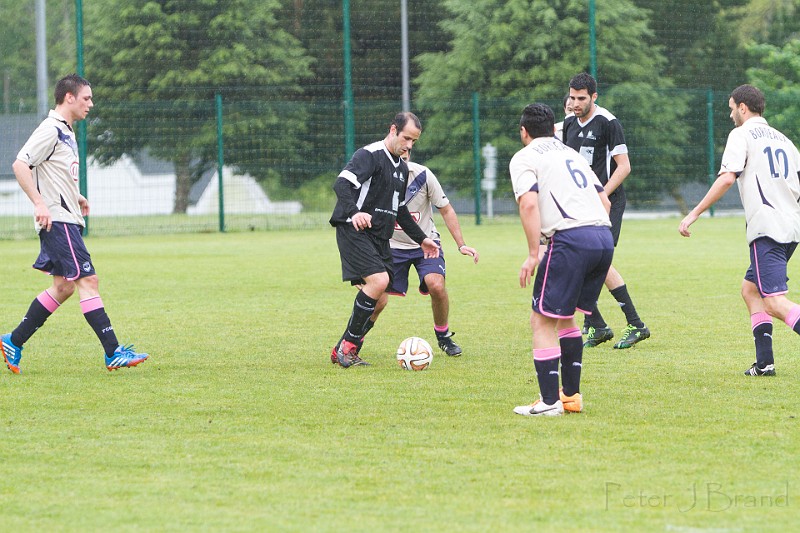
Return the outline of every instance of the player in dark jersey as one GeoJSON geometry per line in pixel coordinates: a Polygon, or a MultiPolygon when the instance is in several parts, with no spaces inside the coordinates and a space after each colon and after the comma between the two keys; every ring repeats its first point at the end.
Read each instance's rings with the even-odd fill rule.
{"type": "Polygon", "coordinates": [[[421,133],[421,122],[410,111],[396,114],[386,138],[357,150],[333,185],[338,200],[329,223],[335,227],[342,268],[342,279],[360,288],[353,305],[353,310],[343,336],[331,354],[331,361],[345,367],[368,364],[357,355],[364,337],[374,324],[371,318],[379,301],[383,306],[388,298],[386,290],[390,285],[393,268],[392,255],[389,243],[396,221],[409,236],[422,247],[425,257],[434,258],[439,256],[439,247],[416,223],[405,205],[405,196],[409,173],[407,163],[400,157],[409,152],[421,133]]]}
{"type": "MultiPolygon", "coordinates": [[[[563,127],[563,142],[579,152],[589,163],[603,185],[611,203],[610,217],[614,246],[618,243],[626,200],[623,184],[631,169],[622,126],[613,114],[596,104],[597,88],[595,79],[587,73],[581,73],[571,79],[569,91],[573,114],[565,119],[563,127]]],[[[619,349],[628,348],[649,337],[650,332],[638,315],[623,278],[612,264],[604,284],[620,305],[626,317],[627,324],[619,341],[613,347],[619,349]]],[[[613,333],[596,306],[586,318],[584,328],[587,334],[586,347],[594,347],[613,338],[613,333]]]]}

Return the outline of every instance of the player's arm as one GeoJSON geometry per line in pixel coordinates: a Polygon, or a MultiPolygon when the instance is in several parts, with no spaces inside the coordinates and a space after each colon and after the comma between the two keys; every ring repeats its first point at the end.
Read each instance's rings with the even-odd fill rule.
{"type": "Polygon", "coordinates": [[[439,247],[433,240],[426,235],[413,218],[405,204],[398,206],[397,222],[409,238],[421,246],[425,258],[435,258],[439,256],[439,247]]]}
{"type": "Polygon", "coordinates": [[[19,184],[22,189],[34,205],[34,214],[36,224],[47,231],[50,231],[52,224],[52,218],[49,209],[41,195],[37,189],[33,179],[33,174],[31,168],[22,160],[16,159],[12,165],[12,169],[19,184]]]}
{"type": "Polygon", "coordinates": [[[448,204],[438,210],[443,219],[450,233],[458,246],[459,252],[463,255],[471,255],[475,264],[479,259],[479,254],[474,248],[467,246],[463,237],[457,215],[451,204],[448,204]]]}
{"type": "Polygon", "coordinates": [[[610,196],[623,182],[631,172],[631,167],[629,158],[627,153],[622,153],[612,156],[616,164],[616,168],[604,186],[606,194],[610,196]]]}
{"type": "Polygon", "coordinates": [[[354,186],[352,181],[340,175],[334,183],[333,189],[341,206],[344,208],[345,212],[356,230],[362,230],[371,227],[371,215],[368,213],[360,212],[353,198],[353,192],[354,186]]]}
{"type": "Polygon", "coordinates": [[[687,230],[701,215],[715,203],[724,196],[724,195],[735,182],[737,177],[734,172],[722,172],[715,181],[702,200],[684,218],[679,225],[679,233],[687,238],[692,234],[687,230]]]}
{"type": "Polygon", "coordinates": [[[541,231],[541,223],[538,199],[538,192],[534,191],[530,191],[519,197],[519,215],[527,241],[529,250],[528,256],[523,263],[520,273],[520,286],[523,288],[529,284],[533,273],[539,262],[539,250],[541,231]]]}

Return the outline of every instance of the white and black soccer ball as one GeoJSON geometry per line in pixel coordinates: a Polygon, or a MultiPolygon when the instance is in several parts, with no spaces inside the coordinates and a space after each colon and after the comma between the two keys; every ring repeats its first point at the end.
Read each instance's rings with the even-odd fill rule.
{"type": "Polygon", "coordinates": [[[423,339],[418,337],[409,337],[402,341],[396,352],[398,363],[402,369],[409,370],[418,371],[427,369],[431,364],[433,356],[433,351],[429,343],[423,339]]]}

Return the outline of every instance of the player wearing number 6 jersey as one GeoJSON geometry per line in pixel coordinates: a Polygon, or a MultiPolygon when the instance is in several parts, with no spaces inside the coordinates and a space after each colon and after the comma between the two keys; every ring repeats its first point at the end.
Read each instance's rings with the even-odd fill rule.
{"type": "Polygon", "coordinates": [[[775,375],[772,341],[772,317],[782,320],[800,335],[800,307],[785,296],[788,291],[787,264],[800,241],[800,154],[792,141],[776,129],[772,128],[762,116],[765,108],[765,98],[760,90],[750,85],[742,85],[733,90],[729,99],[730,116],[735,125],[728,137],[718,177],[703,199],[680,223],[679,232],[686,237],[690,236],[689,228],[699,216],[721,198],[733,184],[737,181],[747,223],[746,235],[750,248],[751,263],[743,279],[741,293],[750,314],[757,360],[744,374],[750,376],[775,375]]]}
{"type": "Polygon", "coordinates": [[[582,409],[580,382],[583,346],[581,334],[574,319],[575,309],[590,314],[600,292],[612,261],[614,246],[609,217],[610,202],[599,180],[583,157],[577,152],[553,137],[554,113],[545,104],[531,104],[524,109],[520,123],[520,137],[524,147],[513,156],[509,167],[512,184],[528,246],[528,256],[523,263],[520,274],[520,287],[527,287],[535,270],[532,305],[533,357],[541,395],[536,403],[515,408],[514,413],[529,416],[562,414],[565,410],[579,413],[582,409]],[[539,249],[541,235],[549,238],[550,242],[540,262],[539,249]],[[563,388],[559,391],[559,359],[563,388]]]}

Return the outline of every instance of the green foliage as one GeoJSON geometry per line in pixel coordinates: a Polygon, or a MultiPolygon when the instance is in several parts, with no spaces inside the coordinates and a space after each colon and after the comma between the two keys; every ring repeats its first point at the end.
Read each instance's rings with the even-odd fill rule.
{"type": "MultiPolygon", "coordinates": [[[[179,180],[175,211],[185,211],[189,180],[197,179],[204,169],[216,160],[216,132],[214,93],[221,90],[226,104],[247,101],[278,101],[300,91],[299,81],[307,76],[311,62],[296,39],[278,25],[274,15],[279,6],[278,1],[232,0],[227,2],[175,0],[104,0],[91,4],[87,10],[87,76],[97,86],[95,99],[108,105],[96,107],[92,125],[99,143],[93,144],[93,154],[102,162],[113,161],[125,154],[147,148],[157,157],[175,162],[179,180]],[[161,109],[136,104],[143,102],[156,103],[161,109]]],[[[285,116],[276,111],[277,105],[264,104],[257,111],[256,118],[243,128],[238,125],[236,113],[224,132],[231,147],[226,162],[258,177],[264,170],[264,159],[272,156],[257,139],[278,128],[289,143],[297,142],[304,129],[303,115],[295,108],[285,116]],[[257,157],[243,157],[255,153],[257,157]]]]}
{"type": "Polygon", "coordinates": [[[623,124],[632,170],[631,174],[624,182],[626,193],[636,199],[637,208],[658,205],[662,193],[667,193],[676,198],[680,198],[679,188],[682,183],[697,181],[704,174],[707,159],[704,145],[691,145],[689,141],[691,131],[697,128],[704,130],[705,113],[697,120],[693,120],[697,110],[705,112],[704,105],[692,110],[689,101],[689,96],[686,92],[665,88],[658,89],[644,82],[615,84],[602,99],[602,105],[607,106],[623,124]]]}
{"type": "MultiPolygon", "coordinates": [[[[712,2],[687,2],[683,0],[633,0],[636,5],[650,11],[649,25],[667,61],[663,74],[671,79],[677,87],[696,89],[708,87],[714,90],[729,91],[743,80],[745,54],[738,31],[732,31],[732,27],[738,27],[739,7],[745,0],[719,0],[712,2]],[[730,13],[738,13],[734,18],[730,13]]],[[[761,22],[748,13],[742,24],[754,25],[761,22]]]]}
{"type": "Polygon", "coordinates": [[[733,32],[737,37],[742,45],[748,45],[759,42],[781,45],[788,40],[799,37],[800,27],[796,14],[800,6],[800,0],[740,0],[728,9],[723,10],[722,14],[730,20],[735,31],[733,32]]]}
{"type": "MultiPolygon", "coordinates": [[[[445,236],[452,326],[465,353],[450,359],[437,350],[431,369],[416,373],[399,370],[393,357],[397,344],[409,334],[433,340],[430,300],[415,293],[392,299],[365,343],[363,354],[372,367],[342,369],[329,364],[328,355],[351,311],[354,289],[341,282],[334,233],[330,228],[308,231],[90,239],[88,245],[101,279],[102,297],[120,339],[152,354],[141,366],[108,373],[102,366],[100,345],[81,314],[76,295],[56,312],[26,345],[19,377],[2,368],[0,387],[3,397],[0,493],[9,504],[0,508],[0,523],[9,531],[504,531],[792,531],[800,519],[794,496],[800,472],[796,450],[800,410],[798,336],[776,321],[774,339],[778,375],[773,379],[748,379],[740,374],[753,360],[752,331],[738,291],[748,259],[741,218],[700,219],[690,240],[677,236],[678,219],[626,222],[615,260],[653,337],[622,353],[605,344],[584,354],[582,379],[585,413],[544,420],[519,417],[511,409],[536,397],[537,385],[530,354],[530,290],[518,288],[518,271],[527,251],[518,221],[473,226],[462,219],[466,239],[482,253],[478,265],[457,254],[450,236],[445,236]],[[725,494],[760,498],[727,503],[725,494]],[[788,487],[789,502],[776,501],[788,487]],[[750,468],[768,458],[769,468],[750,468]]],[[[39,246],[34,241],[0,242],[3,331],[9,331],[48,280],[28,267],[39,246]]],[[[623,327],[623,314],[605,289],[599,306],[616,333],[623,327]]],[[[800,278],[795,261],[788,277],[800,278]]]]}
{"type": "MultiPolygon", "coordinates": [[[[469,99],[470,91],[477,91],[481,96],[480,136],[482,144],[489,142],[498,147],[498,162],[501,173],[519,147],[518,118],[522,108],[533,100],[548,103],[560,116],[561,100],[573,75],[588,69],[588,39],[586,2],[578,0],[547,1],[543,0],[482,1],[450,0],[445,3],[453,16],[441,23],[451,37],[450,51],[424,54],[418,58],[424,72],[416,80],[419,85],[418,102],[427,121],[427,129],[419,143],[425,163],[436,169],[446,183],[469,190],[472,173],[472,110],[469,99]],[[459,182],[448,181],[449,176],[463,177],[459,182]]],[[[647,12],[627,0],[602,2],[597,14],[599,104],[607,107],[622,120],[629,149],[642,155],[641,159],[632,158],[631,189],[646,192],[645,201],[656,199],[659,193],[674,190],[676,183],[696,180],[697,173],[677,169],[682,162],[679,147],[687,141],[686,129],[681,121],[688,108],[686,97],[673,93],[669,105],[656,105],[672,82],[660,75],[666,61],[648,26],[647,12]],[[606,96],[601,88],[614,87],[606,96]]],[[[509,187],[507,180],[501,180],[501,191],[509,187]]]]}
{"type": "Polygon", "coordinates": [[[751,68],[747,70],[748,82],[760,88],[765,94],[767,101],[765,115],[771,125],[781,131],[796,142],[800,139],[800,40],[796,39],[788,42],[782,46],[776,46],[767,44],[753,45],[748,48],[754,63],[760,66],[751,68]]]}
{"type": "MultiPolygon", "coordinates": [[[[31,113],[37,110],[36,38],[34,1],[0,0],[0,11],[5,26],[0,35],[0,93],[3,106],[0,111],[4,113],[31,113]]],[[[55,86],[55,81],[67,74],[75,72],[75,59],[74,0],[47,0],[45,4],[46,22],[47,73],[51,87],[55,86]]],[[[47,93],[49,106],[54,106],[52,91],[49,87],[47,93]]]]}

